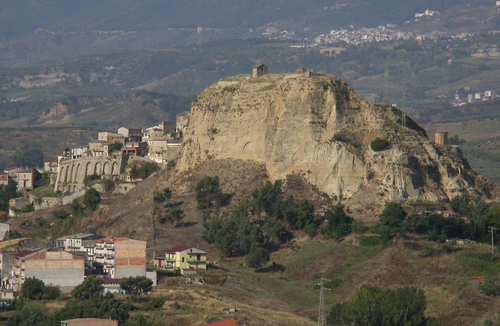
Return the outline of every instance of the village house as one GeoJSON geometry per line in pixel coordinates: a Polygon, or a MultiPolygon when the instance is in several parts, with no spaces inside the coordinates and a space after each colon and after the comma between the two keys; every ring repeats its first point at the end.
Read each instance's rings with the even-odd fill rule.
{"type": "Polygon", "coordinates": [[[207,252],[196,248],[184,246],[180,246],[167,250],[165,253],[165,268],[170,269],[176,270],[183,274],[187,272],[195,271],[200,269],[205,271],[207,267],[207,252]]]}
{"type": "Polygon", "coordinates": [[[125,142],[125,137],[122,135],[117,133],[105,132],[98,132],[98,140],[110,143],[120,143],[124,144],[125,142]]]}
{"type": "Polygon", "coordinates": [[[99,239],[89,245],[85,246],[89,260],[92,264],[93,274],[110,276],[108,278],[119,278],[135,276],[146,276],[146,242],[126,238],[110,237],[99,239]]]}
{"type": "Polygon", "coordinates": [[[111,143],[106,141],[100,140],[95,141],[89,142],[89,149],[92,157],[101,157],[99,156],[107,157],[109,154],[109,148],[111,144],[111,143]]]}
{"type": "Polygon", "coordinates": [[[67,293],[73,288],[83,282],[84,278],[84,268],[85,262],[83,257],[76,254],[63,251],[50,251],[46,249],[36,250],[23,252],[12,254],[12,260],[14,284],[22,286],[26,278],[35,277],[41,280],[47,285],[51,284],[60,286],[62,291],[67,293]]]}
{"type": "Polygon", "coordinates": [[[39,180],[41,176],[38,170],[36,169],[30,169],[26,170],[20,170],[17,175],[17,186],[18,190],[30,190],[34,189],[35,184],[39,180]]]}
{"type": "Polygon", "coordinates": [[[57,173],[58,167],[58,160],[56,159],[45,159],[44,162],[44,171],[47,172],[53,173],[57,173]]]}
{"type": "Polygon", "coordinates": [[[0,173],[0,185],[4,185],[5,186],[11,184],[11,179],[10,179],[8,174],[4,173],[0,173]]]}
{"type": "Polygon", "coordinates": [[[61,249],[70,252],[87,252],[85,247],[93,243],[97,240],[102,238],[101,236],[94,234],[88,234],[80,233],[73,235],[67,236],[56,239],[56,246],[61,249]]]}

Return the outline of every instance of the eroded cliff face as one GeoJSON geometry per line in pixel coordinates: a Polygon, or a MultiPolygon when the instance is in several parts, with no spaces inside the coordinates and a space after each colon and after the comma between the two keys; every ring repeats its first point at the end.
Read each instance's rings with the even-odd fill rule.
{"type": "Polygon", "coordinates": [[[419,200],[446,201],[463,190],[489,197],[493,186],[473,172],[457,147],[433,145],[426,137],[425,130],[409,118],[403,127],[401,111],[393,106],[368,104],[343,81],[332,76],[314,73],[298,73],[296,74],[266,75],[255,78],[245,75],[223,79],[205,90],[193,103],[189,125],[184,136],[184,145],[178,164],[180,170],[189,170],[204,161],[230,158],[248,160],[264,163],[272,180],[283,179],[289,174],[300,174],[321,192],[348,198],[366,188],[375,189],[385,201],[419,200]],[[370,144],[377,137],[387,139],[390,145],[387,149],[376,152],[371,149],[370,144]]]}

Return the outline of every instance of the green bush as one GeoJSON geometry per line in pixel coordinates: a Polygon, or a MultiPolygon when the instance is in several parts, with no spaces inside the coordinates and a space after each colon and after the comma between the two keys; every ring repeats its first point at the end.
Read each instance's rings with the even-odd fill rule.
{"type": "Polygon", "coordinates": [[[31,212],[35,210],[33,205],[32,204],[28,204],[26,205],[20,209],[20,212],[24,213],[27,212],[31,212]]]}
{"type": "Polygon", "coordinates": [[[335,134],[331,137],[330,142],[338,141],[336,142],[343,142],[348,140],[347,137],[347,135],[341,132],[335,134]]]}
{"type": "Polygon", "coordinates": [[[27,228],[31,227],[33,223],[29,220],[28,219],[24,220],[19,223],[20,227],[27,228]]]}
{"type": "Polygon", "coordinates": [[[387,140],[383,139],[377,137],[376,139],[371,142],[371,149],[375,151],[381,151],[385,149],[389,146],[389,142],[387,140]]]}

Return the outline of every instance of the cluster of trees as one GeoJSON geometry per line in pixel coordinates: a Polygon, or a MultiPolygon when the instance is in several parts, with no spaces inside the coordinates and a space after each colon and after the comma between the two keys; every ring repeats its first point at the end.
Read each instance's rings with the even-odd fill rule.
{"type": "Polygon", "coordinates": [[[130,172],[130,176],[135,177],[139,177],[143,179],[146,178],[153,173],[159,170],[160,170],[160,168],[158,164],[154,162],[144,162],[140,167],[134,166],[132,167],[130,172]]]}
{"type": "Polygon", "coordinates": [[[61,296],[62,292],[58,286],[51,285],[47,285],[42,281],[34,277],[28,277],[25,281],[18,296],[18,298],[33,300],[53,300],[57,299],[61,296]]]}
{"type": "MultiPolygon", "coordinates": [[[[460,216],[466,217],[467,221],[460,218],[447,218],[440,214],[419,215],[415,214],[408,215],[401,205],[396,203],[388,203],[379,217],[381,222],[372,229],[379,234],[383,240],[388,240],[396,234],[402,234],[410,232],[427,236],[430,240],[439,241],[456,238],[468,239],[480,242],[487,242],[491,241],[491,234],[488,227],[492,226],[496,228],[500,228],[500,207],[497,205],[489,205],[481,200],[475,202],[466,192],[453,198],[450,202],[450,208],[460,216]]],[[[496,239],[500,238],[499,236],[495,234],[496,239]]]]}
{"type": "MultiPolygon", "coordinates": [[[[120,325],[126,322],[129,318],[129,311],[134,308],[132,303],[119,300],[109,293],[103,294],[102,280],[94,276],[87,276],[82,284],[74,288],[71,294],[73,298],[67,301],[64,307],[51,312],[47,312],[43,310],[37,305],[29,301],[20,301],[18,298],[14,304],[17,309],[7,321],[7,325],[12,326],[37,325],[59,326],[61,320],[80,318],[110,318],[118,321],[120,325]]],[[[40,293],[40,289],[43,285],[43,281],[32,278],[26,288],[26,282],[22,288],[26,293],[23,298],[34,300],[45,299],[40,293]],[[37,293],[34,297],[33,292],[37,293]]],[[[54,297],[46,299],[56,299],[54,297]]],[[[60,292],[59,288],[55,287],[60,292]]]]}
{"type": "Polygon", "coordinates": [[[438,319],[425,317],[424,313],[426,309],[426,302],[423,290],[408,286],[405,286],[395,289],[382,290],[376,287],[364,287],[358,290],[349,301],[339,304],[335,304],[332,308],[328,317],[328,324],[342,325],[349,325],[354,322],[357,326],[370,326],[374,325],[387,326],[404,326],[408,325],[421,326],[435,326],[439,325],[438,319]]]}
{"type": "MultiPolygon", "coordinates": [[[[252,194],[252,199],[230,211],[205,212],[204,221],[204,230],[202,236],[209,243],[214,244],[223,256],[230,256],[247,255],[247,265],[253,268],[259,268],[269,260],[268,248],[287,241],[291,237],[291,233],[287,230],[286,224],[291,229],[302,229],[311,236],[315,235],[318,227],[314,220],[314,206],[312,202],[303,199],[296,203],[292,195],[283,200],[282,184],[279,180],[273,184],[269,181],[261,188],[255,189],[252,194]]],[[[218,186],[218,178],[214,177],[216,181],[218,186]]],[[[220,193],[217,189],[214,193],[220,193]]],[[[215,204],[210,207],[217,207],[215,204]]]]}
{"type": "Polygon", "coordinates": [[[352,226],[354,219],[346,213],[344,206],[339,203],[337,205],[333,206],[327,211],[325,215],[327,223],[320,228],[320,233],[328,236],[335,239],[339,239],[351,233],[352,231],[352,226]]]}
{"type": "Polygon", "coordinates": [[[127,294],[136,295],[151,292],[153,283],[152,280],[144,276],[138,276],[136,277],[130,277],[122,278],[120,282],[120,288],[124,290],[127,294]]]}

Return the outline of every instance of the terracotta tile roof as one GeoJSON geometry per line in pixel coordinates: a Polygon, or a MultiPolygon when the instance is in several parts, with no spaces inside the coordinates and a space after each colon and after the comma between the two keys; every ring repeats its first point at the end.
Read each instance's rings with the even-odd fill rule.
{"type": "Polygon", "coordinates": [[[11,256],[16,257],[24,257],[36,252],[40,250],[32,250],[34,251],[19,252],[21,253],[12,254],[11,256]]]}
{"type": "Polygon", "coordinates": [[[183,246],[179,246],[168,250],[166,250],[166,253],[172,253],[181,252],[188,249],[192,248],[193,247],[183,246]]]}

